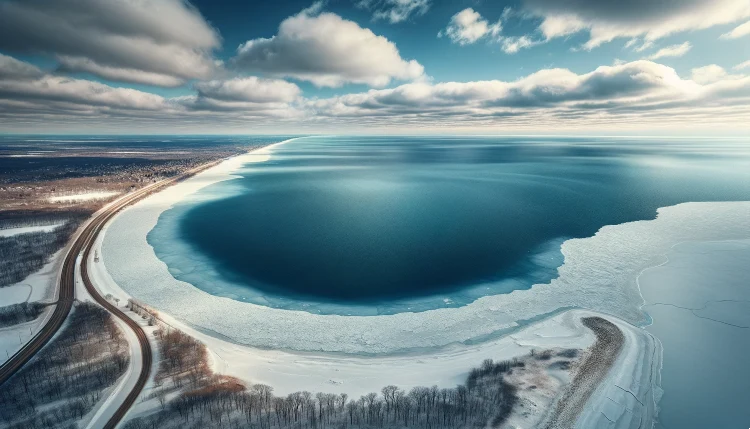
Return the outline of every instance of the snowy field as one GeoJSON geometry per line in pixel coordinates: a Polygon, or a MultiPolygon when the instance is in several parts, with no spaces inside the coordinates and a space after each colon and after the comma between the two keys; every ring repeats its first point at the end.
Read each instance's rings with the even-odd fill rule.
{"type": "Polygon", "coordinates": [[[20,234],[28,233],[45,232],[51,232],[56,228],[60,226],[64,225],[64,222],[57,223],[48,225],[41,225],[21,227],[12,228],[0,229],[0,237],[8,237],[20,234]]]}
{"type": "Polygon", "coordinates": [[[118,192],[110,191],[95,191],[89,192],[69,195],[64,195],[49,197],[48,201],[53,203],[64,202],[70,202],[87,201],[105,199],[113,196],[118,194],[118,192]]]}
{"type": "MultiPolygon", "coordinates": [[[[4,287],[0,287],[0,306],[6,306],[25,302],[48,301],[53,301],[55,293],[54,285],[58,277],[60,265],[67,249],[63,249],[54,254],[49,262],[40,270],[32,274],[22,281],[18,283],[4,287]]],[[[4,363],[7,359],[15,353],[38,332],[47,321],[54,310],[54,306],[48,306],[37,319],[26,323],[0,328],[0,364],[4,363]]]]}

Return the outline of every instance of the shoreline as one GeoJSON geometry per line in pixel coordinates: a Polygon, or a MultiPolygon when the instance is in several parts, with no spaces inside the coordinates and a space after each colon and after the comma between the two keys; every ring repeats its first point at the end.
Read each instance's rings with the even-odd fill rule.
{"type": "Polygon", "coordinates": [[[611,317],[604,317],[603,319],[619,331],[619,344],[617,353],[608,364],[594,361],[593,366],[600,365],[599,369],[593,373],[582,375],[580,380],[573,380],[560,401],[569,400],[573,403],[572,408],[558,408],[550,415],[551,419],[546,422],[545,428],[562,428],[573,427],[583,429],[598,427],[607,427],[617,429],[624,429],[633,427],[651,428],[655,425],[658,412],[658,403],[661,394],[660,373],[662,358],[662,350],[660,341],[645,330],[611,317]]]}
{"type": "MultiPolygon", "coordinates": [[[[569,310],[522,327],[517,322],[525,315],[559,311],[560,307],[589,308],[588,303],[565,294],[565,287],[582,278],[581,271],[589,273],[592,261],[576,258],[576,253],[596,256],[593,261],[620,271],[616,279],[605,278],[574,292],[586,292],[604,296],[613,293],[615,298],[591,309],[592,314],[601,314],[625,328],[629,346],[598,388],[619,390],[639,377],[648,377],[650,385],[644,394],[650,397],[636,401],[643,407],[641,417],[654,416],[656,408],[661,351],[657,340],[631,323],[647,324],[639,308],[644,304],[636,279],[644,269],[657,265],[663,251],[678,242],[690,240],[732,238],[749,223],[742,216],[749,204],[745,202],[709,203],[686,203],[659,209],[656,219],[602,227],[594,237],[569,240],[563,244],[564,264],[558,271],[560,276],[548,284],[533,286],[529,291],[518,291],[502,296],[484,297],[462,308],[382,316],[321,316],[299,311],[273,309],[213,296],[170,276],[165,264],[156,258],[145,237],[163,212],[206,186],[235,177],[232,173],[248,163],[269,160],[272,147],[288,140],[228,160],[196,176],[159,193],[160,198],[172,191],[166,201],[145,200],[125,210],[100,235],[96,246],[102,246],[101,275],[115,296],[131,296],[149,305],[210,348],[214,371],[258,383],[267,381],[281,391],[302,389],[306,386],[318,391],[351,391],[328,371],[334,371],[350,380],[365,363],[369,366],[379,360],[385,363],[370,377],[378,380],[384,368],[393,368],[398,356],[387,354],[406,350],[416,336],[424,352],[419,354],[420,365],[441,361],[459,349],[490,350],[487,345],[517,339],[520,332],[538,329],[558,317],[586,310],[569,310]],[[106,240],[118,244],[123,229],[129,233],[130,243],[141,240],[135,248],[144,257],[157,259],[157,272],[141,259],[135,266],[156,275],[135,289],[132,282],[121,289],[113,277],[123,276],[105,264],[112,257],[106,249],[106,240]],[[467,341],[503,330],[515,330],[502,338],[469,345],[467,341]],[[626,270],[610,254],[618,255],[624,249],[624,258],[639,256],[626,270]],[[293,352],[277,335],[297,339],[296,346],[308,341],[307,346],[293,352]],[[465,313],[479,310],[475,318],[452,317],[439,321],[447,313],[465,313]],[[309,331],[319,334],[334,342],[319,341],[311,346],[309,331]],[[253,326],[252,330],[240,337],[233,335],[243,326],[253,326]],[[466,324],[474,326],[479,319],[481,332],[466,330],[466,324]],[[393,333],[406,337],[388,345],[393,333]],[[340,371],[342,363],[349,365],[348,375],[340,371]],[[310,376],[316,365],[324,372],[310,376]],[[141,215],[122,220],[136,210],[141,215]],[[194,308],[207,302],[211,304],[202,309],[194,308]],[[173,283],[163,286],[162,279],[173,283]],[[617,308],[624,302],[625,310],[617,308]]],[[[595,421],[605,415],[602,409],[611,410],[611,404],[603,402],[606,395],[596,394],[582,412],[579,421],[595,421]]],[[[118,261],[115,270],[129,264],[118,261]]],[[[134,278],[125,276],[126,284],[134,278]]],[[[413,371],[424,372],[424,366],[413,371]]],[[[472,366],[462,364],[465,371],[472,366]]],[[[408,357],[415,360],[416,352],[408,357]]]]}
{"type": "Polygon", "coordinates": [[[567,308],[587,308],[618,317],[638,326],[646,325],[649,321],[642,309],[643,300],[635,279],[640,272],[661,262],[665,251],[675,243],[687,240],[710,240],[736,238],[739,230],[750,229],[750,224],[744,215],[750,204],[746,202],[714,203],[686,203],[659,209],[655,219],[602,227],[593,237],[566,240],[561,248],[565,261],[552,281],[509,293],[482,297],[465,306],[385,315],[361,316],[328,315],[274,308],[210,294],[172,276],[167,265],[157,257],[146,238],[162,213],[188,197],[203,202],[206,197],[197,193],[204,187],[236,177],[233,173],[244,165],[268,160],[278,143],[228,160],[194,177],[160,192],[158,198],[147,198],[120,213],[105,230],[101,254],[113,279],[134,298],[203,330],[255,348],[377,355],[442,347],[457,343],[466,343],[487,338],[498,332],[511,331],[520,328],[518,321],[529,320],[567,308]],[[314,338],[293,326],[304,326],[317,333],[314,338]],[[234,329],[242,325],[254,326],[253,333],[234,329]]]}
{"type": "MultiPolygon", "coordinates": [[[[216,373],[235,377],[249,384],[261,383],[271,385],[277,393],[285,394],[300,390],[346,393],[353,396],[379,390],[384,386],[383,375],[389,373],[393,383],[409,386],[430,385],[436,384],[442,387],[452,387],[463,381],[469,370],[488,358],[500,360],[527,354],[533,349],[556,347],[565,348],[585,348],[594,342],[594,335],[580,325],[578,314],[599,315],[586,310],[575,309],[564,311],[525,326],[509,335],[474,345],[453,344],[439,349],[417,353],[377,356],[323,352],[262,349],[236,343],[229,339],[207,333],[167,312],[157,310],[163,322],[186,333],[207,346],[211,360],[211,369],[216,373]]],[[[100,263],[90,269],[92,278],[103,294],[110,293],[125,302],[131,297],[117,285],[100,263]]]]}
{"type": "MultiPolygon", "coordinates": [[[[597,391],[630,385],[641,375],[654,383],[633,384],[631,392],[638,397],[649,398],[650,392],[659,391],[658,375],[653,372],[660,360],[660,353],[653,353],[655,338],[643,330],[611,316],[584,309],[568,309],[525,326],[513,333],[488,342],[471,346],[455,345],[417,356],[412,355],[376,357],[295,351],[262,350],[234,343],[205,333],[165,313],[159,313],[159,318],[166,324],[184,332],[207,346],[212,372],[236,378],[249,386],[258,383],[272,386],[276,395],[284,395],[303,390],[317,392],[347,393],[353,398],[373,391],[377,392],[387,384],[395,384],[407,390],[411,387],[430,385],[447,388],[463,383],[469,369],[477,366],[483,359],[508,360],[527,355],[533,350],[556,348],[573,348],[585,351],[595,343],[596,335],[584,322],[585,318],[602,318],[618,327],[627,338],[612,365],[605,368],[599,383],[595,385],[597,391]]],[[[579,410],[577,427],[586,428],[591,426],[581,425],[580,420],[601,417],[604,408],[608,406],[606,397],[596,394],[579,410]]],[[[107,275],[105,270],[92,273],[98,285],[108,287],[104,291],[120,296],[127,296],[107,275]]],[[[131,413],[130,418],[148,415],[156,405],[148,401],[137,404],[131,413]]],[[[537,414],[519,416],[520,410],[514,410],[512,419],[524,421],[542,418],[537,414]]],[[[653,420],[655,416],[655,407],[643,409],[641,418],[653,420]]],[[[629,421],[620,417],[614,428],[629,428],[629,421]]],[[[547,408],[538,410],[542,415],[551,412],[554,401],[547,408]]],[[[142,394],[147,398],[150,389],[142,394]]]]}
{"type": "MultiPolygon", "coordinates": [[[[350,377],[360,370],[359,376],[372,379],[378,388],[355,380],[354,384],[362,391],[378,390],[384,383],[379,377],[386,369],[403,367],[397,360],[414,360],[414,355],[402,356],[369,357],[359,355],[339,356],[324,352],[264,350],[227,341],[216,336],[212,336],[167,311],[155,307],[166,320],[207,345],[212,361],[212,369],[218,373],[234,376],[251,383],[265,382],[283,392],[304,389],[319,391],[331,391],[352,392],[352,386],[345,382],[327,377],[333,372],[351,381],[350,377]],[[370,376],[360,372],[364,365],[375,368],[370,376]],[[311,370],[317,366],[319,370],[317,375],[310,376],[311,370]],[[268,373],[257,376],[264,368],[268,373]],[[298,373],[288,371],[295,367],[298,373]],[[372,365],[376,361],[380,361],[380,365],[372,365]],[[287,380],[279,382],[279,376],[287,380]]],[[[456,381],[465,376],[465,372],[486,357],[504,359],[528,353],[531,348],[552,346],[585,348],[593,342],[593,335],[570,329],[571,318],[579,320],[585,314],[603,317],[630,332],[632,339],[624,349],[632,350],[631,354],[644,355],[653,347],[639,335],[631,333],[642,330],[612,316],[581,309],[573,309],[560,312],[525,326],[501,338],[472,345],[452,343],[421,355],[418,364],[423,368],[407,371],[416,373],[449,374],[445,369],[424,370],[436,362],[452,367],[454,376],[448,376],[439,383],[444,386],[455,385],[456,381]],[[564,319],[568,325],[568,331],[559,327],[564,319]]],[[[213,169],[219,170],[213,181],[199,181],[200,186],[193,188],[193,192],[220,180],[230,180],[233,176],[225,170],[227,164],[234,160],[244,166],[245,157],[259,161],[270,159],[270,148],[285,141],[228,160],[205,171],[210,174],[213,169]]],[[[649,373],[649,377],[656,380],[651,373],[658,356],[652,353],[651,358],[641,361],[648,364],[648,368],[638,368],[638,360],[629,360],[624,369],[615,370],[621,359],[609,370],[616,375],[608,375],[606,379],[621,384],[633,373],[649,373]]],[[[103,293],[109,292],[118,297],[125,298],[131,295],[119,286],[109,273],[105,262],[93,265],[92,274],[97,285],[103,286],[103,293]]],[[[602,413],[595,410],[602,405],[594,402],[581,411],[581,419],[602,413]]],[[[94,247],[102,246],[111,227],[110,223],[99,236],[94,247]]],[[[416,379],[412,385],[435,384],[416,379]]],[[[643,412],[651,413],[653,408],[643,412]]],[[[107,259],[102,251],[102,259],[107,259]]],[[[393,376],[400,380],[404,377],[393,376]]]]}

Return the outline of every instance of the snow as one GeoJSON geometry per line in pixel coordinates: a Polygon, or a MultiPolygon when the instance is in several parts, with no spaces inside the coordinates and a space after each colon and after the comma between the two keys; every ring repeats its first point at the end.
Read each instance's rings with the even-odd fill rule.
{"type": "Polygon", "coordinates": [[[48,306],[37,319],[25,323],[9,326],[4,328],[0,328],[0,364],[4,363],[17,352],[29,341],[33,338],[46,323],[54,310],[54,306],[48,306]]]}
{"type": "Polygon", "coordinates": [[[167,322],[204,342],[210,351],[214,371],[254,383],[270,384],[278,395],[300,390],[347,393],[355,397],[393,383],[407,389],[415,385],[453,386],[464,379],[466,372],[486,358],[505,359],[528,353],[531,348],[586,347],[592,343],[594,335],[580,327],[580,316],[598,314],[617,324],[626,336],[622,355],[587,405],[577,424],[580,428],[603,423],[604,415],[615,421],[612,427],[627,427],[632,421],[653,416],[658,395],[658,369],[661,362],[661,345],[644,330],[632,325],[647,325],[650,319],[643,311],[637,276],[645,269],[659,264],[674,244],[690,240],[726,240],[750,236],[750,202],[687,203],[659,209],[656,219],[603,227],[595,236],[565,241],[561,248],[565,261],[556,280],[507,294],[485,297],[463,307],[379,316],[316,315],[302,311],[275,309],[211,295],[173,278],[145,239],[161,213],[210,184],[233,178],[232,172],[244,164],[269,160],[273,149],[269,148],[234,158],[150,197],[124,210],[97,239],[102,261],[92,270],[102,288],[124,300],[131,296],[156,308],[167,322]],[[520,321],[542,319],[530,325],[520,321]]]}
{"type": "MultiPolygon", "coordinates": [[[[163,211],[176,202],[217,181],[232,179],[231,171],[248,162],[261,162],[271,157],[268,149],[234,158],[128,208],[106,227],[93,246],[101,249],[100,262],[91,264],[92,278],[103,294],[110,293],[125,302],[130,295],[158,309],[163,320],[208,345],[214,371],[252,383],[270,384],[278,395],[301,390],[346,393],[354,397],[393,383],[405,389],[419,385],[449,387],[464,381],[467,371],[487,358],[500,360],[528,354],[531,349],[588,347],[595,340],[592,332],[582,326],[579,318],[598,314],[617,324],[626,336],[623,352],[582,415],[578,425],[601,421],[602,411],[621,417],[616,427],[626,427],[629,418],[654,416],[661,350],[658,342],[644,330],[631,325],[648,323],[635,279],[644,268],[657,264],[673,243],[694,239],[716,239],[747,234],[749,202],[691,203],[659,209],[657,219],[604,227],[594,237],[566,241],[561,248],[566,258],[558,279],[525,291],[483,298],[465,307],[372,317],[321,315],[263,307],[212,296],[170,276],[164,264],[156,258],[145,237],[163,211]],[[538,319],[542,320],[524,326],[517,321],[538,319]],[[576,306],[594,310],[565,310],[576,306]]],[[[145,413],[156,405],[138,405],[136,414],[145,413]]]]}
{"type": "MultiPolygon", "coordinates": [[[[165,313],[159,313],[160,318],[170,325],[187,333],[206,345],[209,351],[214,372],[236,377],[249,384],[263,383],[272,386],[277,396],[303,390],[316,392],[346,393],[354,397],[381,389],[384,385],[393,384],[406,389],[416,386],[428,386],[451,387],[464,382],[469,370],[479,365],[485,359],[503,360],[528,354],[532,349],[563,348],[584,348],[592,345],[595,338],[592,332],[580,323],[580,318],[593,313],[578,310],[570,310],[524,328],[512,334],[475,345],[456,344],[436,350],[381,356],[370,356],[261,349],[234,343],[195,328],[165,313]]],[[[125,302],[129,296],[110,278],[101,260],[98,265],[91,265],[92,279],[103,295],[109,293],[125,302]]]]}
{"type": "MultiPolygon", "coordinates": [[[[139,342],[134,332],[119,318],[112,316],[129,344],[130,358],[130,363],[126,372],[120,377],[115,385],[109,389],[92,411],[79,423],[79,427],[86,428],[102,428],[124,401],[137,381],[137,377],[141,370],[142,364],[142,355],[139,342]]],[[[81,256],[76,262],[76,298],[80,301],[95,302],[84,286],[80,273],[80,264],[81,256]]],[[[90,257],[89,264],[93,264],[93,253],[90,257]]]]}
{"type": "Polygon", "coordinates": [[[199,198],[193,194],[208,185],[233,178],[232,172],[243,165],[270,159],[272,148],[265,149],[236,157],[150,197],[124,210],[107,228],[101,252],[110,275],[128,294],[203,331],[226,337],[235,342],[260,348],[370,354],[391,353],[442,347],[457,343],[480,340],[500,332],[518,328],[520,320],[527,320],[565,308],[586,308],[619,317],[632,324],[643,325],[650,321],[640,307],[643,302],[635,279],[643,269],[658,264],[672,245],[685,240],[717,240],[750,236],[750,202],[688,203],[659,209],[657,219],[604,227],[593,237],[565,241],[561,248],[565,261],[558,271],[560,277],[547,284],[538,284],[527,290],[519,290],[506,294],[483,297],[466,306],[377,316],[350,316],[313,314],[308,312],[272,308],[211,295],[171,276],[165,263],[157,258],[145,236],[156,224],[161,213],[186,198],[199,198]]]}
{"type": "Polygon", "coordinates": [[[28,302],[33,292],[33,288],[30,284],[24,283],[19,283],[17,284],[0,288],[0,306],[5,306],[27,302],[28,302]]]}
{"type": "Polygon", "coordinates": [[[0,364],[1,364],[8,360],[10,356],[14,355],[22,346],[32,338],[36,326],[33,321],[0,329],[0,364]]]}
{"type": "Polygon", "coordinates": [[[18,283],[0,288],[0,306],[10,305],[25,302],[33,302],[48,299],[52,301],[54,289],[53,287],[57,279],[58,273],[58,269],[64,257],[65,250],[61,250],[52,255],[49,262],[43,266],[40,270],[30,275],[18,283]]]}
{"type": "Polygon", "coordinates": [[[20,227],[14,228],[0,229],[0,237],[8,237],[20,234],[38,232],[51,232],[56,228],[65,224],[65,222],[55,223],[55,224],[20,227]]]}
{"type": "Polygon", "coordinates": [[[112,191],[92,191],[83,193],[68,195],[64,195],[49,197],[48,201],[55,203],[60,202],[65,202],[86,201],[104,199],[111,197],[118,194],[118,192],[112,191]]]}
{"type": "MultiPolygon", "coordinates": [[[[618,398],[632,410],[635,405],[627,403],[629,398],[618,396],[619,386],[627,388],[640,398],[651,398],[651,403],[644,399],[644,404],[654,403],[648,392],[657,392],[659,353],[658,342],[644,330],[612,317],[584,310],[568,310],[522,328],[511,334],[474,345],[455,344],[436,350],[393,355],[375,356],[267,350],[237,344],[196,329],[162,312],[159,317],[172,326],[189,334],[205,344],[209,352],[214,372],[239,378],[248,384],[263,383],[272,386],[276,395],[283,395],[296,391],[346,393],[355,398],[366,393],[379,391],[384,385],[393,384],[405,389],[418,386],[452,387],[464,381],[470,368],[478,366],[484,359],[504,360],[529,354],[532,349],[539,350],[553,348],[586,348],[593,344],[596,336],[582,324],[581,318],[591,316],[605,317],[623,330],[626,338],[621,357],[602,385],[607,397],[618,398]]],[[[92,272],[95,283],[103,293],[110,293],[124,301],[129,296],[116,285],[100,261],[92,272]]],[[[610,400],[596,393],[591,405],[586,407],[586,418],[595,417],[610,400]]],[[[159,404],[140,402],[131,415],[143,415],[156,408],[159,404]]],[[[516,416],[519,421],[539,420],[547,410],[539,408],[533,416],[526,409],[523,416],[516,416]]],[[[655,410],[651,407],[641,409],[639,416],[649,418],[655,410]]]]}
{"type": "Polygon", "coordinates": [[[582,326],[578,313],[570,311],[525,328],[512,335],[472,346],[456,344],[434,351],[402,354],[389,356],[369,356],[263,350],[235,344],[190,329],[188,333],[205,343],[214,357],[214,370],[219,373],[234,376],[248,383],[263,383],[272,386],[276,394],[286,394],[296,391],[306,390],[316,392],[346,393],[355,397],[371,392],[379,392],[384,385],[393,384],[405,389],[420,386],[452,387],[465,381],[469,370],[480,365],[484,359],[505,360],[529,354],[531,349],[554,348],[585,348],[594,342],[593,332],[582,326]]]}
{"type": "MultiPolygon", "coordinates": [[[[213,370],[218,373],[236,377],[248,383],[264,383],[272,386],[275,393],[281,395],[302,390],[321,392],[346,393],[354,397],[373,391],[378,391],[387,384],[394,384],[406,389],[420,385],[429,386],[452,387],[464,381],[469,369],[478,365],[485,359],[503,360],[528,354],[531,349],[564,348],[584,348],[593,344],[594,334],[582,325],[580,318],[595,315],[602,316],[628,330],[639,333],[643,330],[611,317],[584,310],[568,310],[525,327],[511,334],[474,345],[455,344],[436,350],[380,356],[367,356],[336,353],[319,353],[261,349],[234,343],[191,326],[165,313],[160,313],[160,317],[172,326],[189,334],[205,344],[210,352],[213,370]]],[[[113,281],[101,260],[91,271],[93,280],[102,293],[110,293],[124,301],[130,296],[113,281]]],[[[643,355],[646,337],[632,336],[633,340],[625,343],[624,350],[643,355]]],[[[638,359],[622,358],[629,366],[619,373],[621,378],[630,371],[637,371],[638,359]]],[[[645,358],[644,366],[654,361],[645,358]]],[[[102,244],[101,235],[95,246],[102,244]]]]}
{"type": "MultiPolygon", "coordinates": [[[[50,302],[55,299],[56,290],[53,286],[57,282],[60,265],[64,257],[65,249],[54,254],[48,263],[41,269],[20,282],[15,284],[0,288],[0,306],[4,306],[26,302],[46,301],[50,302]]],[[[37,319],[21,324],[0,328],[0,364],[4,363],[7,359],[15,353],[39,331],[52,314],[55,306],[48,306],[37,319]]]]}
{"type": "MultiPolygon", "coordinates": [[[[86,225],[82,225],[64,248],[52,255],[49,262],[39,270],[18,283],[0,288],[0,306],[12,305],[17,303],[42,301],[52,303],[57,300],[58,288],[54,286],[59,283],[61,272],[61,266],[71,245],[78,237],[86,225]]],[[[54,312],[55,305],[49,305],[36,320],[0,329],[0,364],[4,363],[7,359],[15,353],[38,332],[47,322],[54,312]]],[[[100,209],[99,213],[107,207],[100,209]]]]}
{"type": "Polygon", "coordinates": [[[637,427],[643,427],[642,423],[653,421],[657,411],[657,404],[661,393],[659,375],[662,351],[660,342],[645,330],[612,318],[606,318],[616,324],[623,333],[625,341],[620,355],[606,377],[592,395],[578,419],[575,427],[580,429],[597,428],[623,429],[637,427]]]}

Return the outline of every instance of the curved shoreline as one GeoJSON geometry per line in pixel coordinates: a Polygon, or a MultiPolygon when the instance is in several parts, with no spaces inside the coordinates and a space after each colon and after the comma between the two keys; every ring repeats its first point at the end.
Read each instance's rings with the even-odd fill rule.
{"type": "Polygon", "coordinates": [[[587,308],[616,316],[636,325],[648,324],[648,317],[639,309],[643,302],[635,280],[639,272],[664,260],[660,257],[676,242],[688,240],[711,240],[737,237],[737,231],[750,228],[746,214],[750,203],[687,203],[659,209],[657,219],[603,227],[592,237],[564,241],[561,249],[566,261],[558,270],[559,277],[546,284],[538,284],[527,290],[518,290],[511,293],[484,297],[462,307],[374,316],[319,315],[302,311],[277,309],[215,296],[174,278],[165,263],[157,258],[145,237],[157,222],[161,213],[206,186],[235,177],[232,172],[248,163],[265,161],[271,157],[271,146],[247,154],[238,156],[128,208],[115,219],[106,231],[102,253],[113,279],[132,296],[201,329],[212,331],[235,342],[260,348],[374,354],[433,348],[485,338],[499,331],[518,329],[520,320],[530,320],[541,314],[550,314],[562,308],[587,308]],[[238,326],[252,326],[253,330],[237,330],[238,326]]]}
{"type": "Polygon", "coordinates": [[[660,342],[652,335],[643,329],[634,327],[626,322],[609,317],[605,320],[615,325],[622,334],[623,340],[620,352],[603,377],[598,380],[590,380],[596,384],[588,386],[590,395],[578,414],[573,415],[574,427],[582,429],[604,427],[622,429],[635,427],[650,428],[654,426],[658,411],[657,404],[661,394],[659,370],[660,370],[662,350],[660,342]]]}
{"type": "MultiPolygon", "coordinates": [[[[482,354],[507,356],[509,341],[520,347],[524,335],[570,315],[589,314],[605,317],[625,332],[625,344],[619,357],[577,418],[577,427],[594,427],[602,423],[627,428],[636,417],[643,423],[654,418],[659,394],[660,342],[649,333],[632,325],[647,325],[651,320],[640,310],[644,302],[637,279],[644,270],[662,264],[664,255],[676,244],[684,241],[733,239],[750,228],[749,202],[687,203],[659,209],[656,219],[602,227],[594,237],[567,240],[561,248],[566,260],[552,283],[535,285],[529,290],[481,298],[465,307],[381,316],[336,316],[277,309],[216,297],[172,277],[164,263],[158,260],[145,238],[163,211],[206,186],[235,177],[232,172],[248,163],[268,160],[273,145],[227,161],[130,208],[113,221],[99,241],[105,263],[99,265],[112,293],[130,295],[160,310],[179,327],[208,345],[213,357],[215,371],[252,382],[264,382],[288,390],[349,391],[353,387],[331,377],[334,373],[367,390],[371,386],[361,380],[380,377],[360,371],[364,364],[382,374],[384,368],[400,368],[399,359],[414,360],[414,354],[400,357],[392,354],[420,348],[420,363],[430,362],[445,377],[441,382],[453,384],[457,375],[462,373],[455,356],[478,360],[482,354]],[[472,340],[510,329],[514,333],[472,345],[465,345],[472,340]],[[554,313],[540,321],[521,327],[519,321],[554,313]],[[592,308],[588,310],[559,310],[564,307],[592,308]],[[387,355],[370,358],[361,354],[387,355]],[[131,258],[120,259],[127,252],[131,258]]],[[[585,340],[579,336],[574,344],[585,345],[585,340]]]]}

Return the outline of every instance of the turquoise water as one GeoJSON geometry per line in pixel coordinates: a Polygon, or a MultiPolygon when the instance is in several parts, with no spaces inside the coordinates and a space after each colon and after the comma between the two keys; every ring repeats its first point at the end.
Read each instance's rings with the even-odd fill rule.
{"type": "Polygon", "coordinates": [[[193,198],[165,212],[147,239],[175,277],[213,294],[269,306],[329,314],[385,314],[465,305],[482,296],[506,293],[552,279],[563,260],[559,245],[568,238],[592,236],[601,226],[654,217],[657,208],[689,201],[748,200],[750,196],[750,155],[746,143],[733,140],[699,140],[578,138],[390,137],[314,137],[299,139],[276,148],[269,162],[248,165],[237,172],[239,178],[209,186],[193,198]]]}

